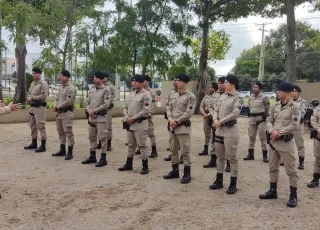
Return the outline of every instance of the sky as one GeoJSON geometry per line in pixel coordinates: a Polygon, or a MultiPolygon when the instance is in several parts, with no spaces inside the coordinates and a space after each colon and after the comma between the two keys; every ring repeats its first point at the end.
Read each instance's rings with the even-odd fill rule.
{"type": "MultiPolygon", "coordinates": [[[[249,49],[253,46],[261,43],[262,32],[258,29],[262,27],[255,23],[272,23],[265,26],[265,30],[276,29],[281,24],[286,22],[286,15],[281,18],[269,19],[259,17],[251,16],[250,17],[241,19],[235,22],[231,22],[222,24],[215,24],[213,29],[218,30],[224,29],[230,36],[232,46],[224,60],[215,62],[209,62],[209,66],[213,67],[216,71],[216,75],[225,75],[235,66],[235,60],[241,53],[245,49],[249,49]]],[[[311,7],[307,3],[296,8],[296,20],[305,21],[309,22],[312,26],[314,28],[320,29],[320,12],[310,13],[311,7]]],[[[27,45],[28,54],[27,57],[27,64],[30,63],[32,59],[38,58],[42,49],[38,42],[29,41],[27,45]]],[[[2,35],[9,49],[7,53],[7,57],[14,57],[14,44],[9,41],[9,32],[4,30],[2,35]]],[[[104,7],[106,9],[111,9],[115,7],[110,3],[104,7]]],[[[183,51],[183,47],[178,47],[176,51],[183,51]]],[[[133,4],[138,0],[132,0],[133,4]]],[[[268,30],[264,35],[268,35],[268,30]]]]}

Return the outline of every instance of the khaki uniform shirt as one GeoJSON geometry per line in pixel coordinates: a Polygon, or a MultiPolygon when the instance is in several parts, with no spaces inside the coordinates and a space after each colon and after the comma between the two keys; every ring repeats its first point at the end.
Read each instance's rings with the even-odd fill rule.
{"type": "Polygon", "coordinates": [[[42,101],[42,102],[46,101],[48,94],[49,88],[47,82],[41,79],[38,81],[34,81],[32,82],[28,92],[28,97],[30,97],[34,100],[42,101]]]}
{"type": "Polygon", "coordinates": [[[115,88],[113,84],[112,84],[109,80],[106,85],[109,89],[110,91],[110,103],[112,104],[115,98],[115,88]]]}
{"type": "Polygon", "coordinates": [[[125,102],[124,109],[123,107],[123,112],[125,119],[125,120],[129,117],[133,118],[135,122],[130,125],[130,130],[134,131],[141,130],[148,130],[148,121],[147,119],[142,121],[142,122],[135,121],[139,118],[146,118],[148,117],[151,110],[152,105],[152,101],[150,93],[143,88],[139,91],[136,90],[131,93],[131,97],[128,98],[125,102]]]}
{"type": "Polygon", "coordinates": [[[0,115],[8,114],[11,113],[11,110],[9,106],[3,106],[5,107],[0,107],[0,115]]]}
{"type": "MultiPolygon", "coordinates": [[[[271,134],[273,130],[279,131],[281,135],[285,135],[292,134],[298,130],[300,124],[301,114],[301,110],[298,104],[297,104],[291,99],[286,105],[282,107],[281,101],[276,102],[275,106],[272,106],[269,112],[269,116],[267,118],[267,128],[269,133],[271,134]]],[[[293,141],[285,142],[282,140],[271,140],[270,144],[271,143],[277,151],[294,151],[295,147],[294,137],[292,140],[293,141]]]]}
{"type": "Polygon", "coordinates": [[[155,111],[156,107],[156,100],[157,96],[156,92],[152,89],[150,88],[145,89],[150,93],[152,99],[151,108],[149,115],[149,117],[152,117],[155,111]]]}
{"type": "MultiPolygon", "coordinates": [[[[108,107],[110,106],[110,102],[111,94],[109,88],[102,84],[98,89],[96,86],[92,87],[89,91],[89,94],[86,100],[86,109],[90,109],[91,110],[95,113],[102,111],[107,111],[108,107]]],[[[107,122],[107,117],[106,115],[102,116],[98,115],[96,119],[89,118],[89,121],[96,122],[107,122]]]]}
{"type": "Polygon", "coordinates": [[[320,106],[318,106],[314,111],[314,112],[311,118],[311,125],[318,133],[318,137],[320,137],[320,106]]]}
{"type": "MultiPolygon", "coordinates": [[[[251,96],[249,100],[249,110],[251,114],[262,113],[264,113],[266,118],[268,114],[270,107],[270,102],[268,98],[264,93],[260,93],[257,97],[253,94],[251,96]]],[[[249,124],[251,125],[255,125],[263,120],[262,116],[249,116],[249,124]]]]}
{"type": "Polygon", "coordinates": [[[304,129],[304,117],[306,113],[307,109],[307,104],[306,100],[305,100],[299,96],[300,97],[296,100],[293,101],[296,103],[300,106],[301,112],[301,119],[299,129],[304,129]]]}
{"type": "MultiPolygon", "coordinates": [[[[75,87],[71,84],[69,83],[65,85],[61,85],[58,90],[58,92],[55,97],[54,104],[54,105],[58,110],[61,109],[65,108],[70,107],[74,108],[75,101],[76,99],[77,91],[75,87]]],[[[59,116],[57,117],[64,117],[65,113],[59,113],[59,116]]],[[[72,111],[68,111],[69,114],[72,111]]]]}
{"type": "Polygon", "coordinates": [[[174,89],[171,89],[168,95],[166,102],[166,108],[168,109],[169,104],[171,100],[176,99],[174,98],[178,97],[179,94],[177,89],[173,88],[174,89]]]}
{"type": "MultiPolygon", "coordinates": [[[[196,99],[195,95],[188,90],[184,93],[177,93],[177,97],[175,99],[174,97],[170,100],[168,108],[167,106],[167,111],[168,121],[173,120],[177,122],[179,124],[188,120],[191,118],[195,110],[195,107],[196,99]]],[[[184,125],[178,125],[174,130],[174,134],[190,134],[191,132],[191,127],[187,127],[184,125]]]]}
{"type": "Polygon", "coordinates": [[[211,95],[212,94],[207,94],[207,96],[206,94],[200,104],[200,113],[203,115],[209,114],[209,111],[213,98],[212,99],[213,94],[211,95]]]}
{"type": "Polygon", "coordinates": [[[216,92],[212,95],[212,98],[209,110],[210,115],[213,117],[214,111],[215,108],[219,101],[220,96],[223,94],[224,93],[222,93],[218,91],[216,92]]]}
{"type": "Polygon", "coordinates": [[[230,137],[236,137],[240,136],[237,124],[231,127],[227,127],[223,125],[229,121],[237,120],[239,116],[242,109],[243,104],[243,100],[240,97],[238,91],[231,93],[226,92],[219,97],[218,103],[216,105],[213,116],[213,120],[219,120],[219,121],[221,125],[222,126],[217,129],[216,134],[217,136],[230,137]]]}

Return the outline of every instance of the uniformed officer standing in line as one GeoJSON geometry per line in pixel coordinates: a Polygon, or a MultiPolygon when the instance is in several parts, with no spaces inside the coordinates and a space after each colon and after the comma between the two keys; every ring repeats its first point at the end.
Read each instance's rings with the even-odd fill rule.
{"type": "Polygon", "coordinates": [[[263,162],[268,164],[268,156],[266,136],[267,127],[266,124],[266,118],[268,114],[270,107],[270,102],[268,97],[262,92],[263,86],[261,82],[257,81],[253,86],[253,93],[249,100],[249,115],[248,113],[249,121],[249,129],[248,127],[249,141],[248,156],[243,159],[246,160],[254,160],[254,148],[256,140],[257,131],[260,139],[263,156],[263,162]]]}
{"type": "MultiPolygon", "coordinates": [[[[107,147],[107,151],[111,151],[112,134],[112,110],[114,105],[113,102],[115,98],[115,88],[113,84],[109,81],[110,77],[109,74],[105,73],[103,83],[105,85],[109,88],[111,96],[110,99],[110,105],[107,111],[108,123],[108,131],[107,140],[108,142],[107,147]]],[[[101,149],[101,143],[99,140],[99,145],[98,143],[97,149],[101,149]]]]}
{"type": "Polygon", "coordinates": [[[190,167],[191,165],[190,152],[191,138],[190,140],[191,128],[191,122],[190,120],[194,112],[195,108],[196,98],[194,94],[189,91],[187,87],[190,80],[189,76],[184,74],[179,74],[176,78],[178,79],[177,84],[177,88],[179,89],[179,93],[177,97],[169,102],[169,106],[167,108],[167,114],[170,127],[169,126],[170,134],[170,147],[172,155],[172,166],[173,170],[162,178],[167,179],[179,178],[179,155],[178,151],[180,147],[184,162],[184,174],[181,180],[181,184],[188,184],[191,180],[191,171],[190,167]]]}
{"type": "Polygon", "coordinates": [[[314,111],[314,112],[311,118],[311,125],[313,129],[311,132],[311,138],[315,139],[314,140],[314,148],[313,150],[315,159],[314,164],[314,168],[313,179],[308,185],[309,188],[315,188],[319,186],[320,172],[320,106],[318,106],[314,111]]]}
{"type": "Polygon", "coordinates": [[[292,95],[292,99],[300,106],[301,112],[301,118],[300,122],[299,129],[293,133],[299,157],[299,163],[298,168],[299,170],[303,170],[304,168],[305,150],[304,141],[304,118],[307,108],[307,103],[300,95],[302,91],[300,87],[296,85],[293,85],[294,91],[293,89],[292,95]]]}
{"type": "Polygon", "coordinates": [[[216,145],[217,163],[217,173],[215,182],[208,187],[212,190],[223,188],[223,174],[225,161],[226,157],[230,162],[231,168],[231,178],[230,185],[226,193],[229,194],[235,194],[237,190],[238,163],[237,156],[237,152],[239,141],[240,135],[239,130],[237,124],[237,120],[240,114],[242,108],[243,102],[239,95],[237,91],[239,87],[239,81],[237,77],[232,74],[228,74],[226,78],[225,85],[225,89],[226,91],[219,99],[218,105],[215,108],[213,117],[214,125],[217,128],[215,138],[216,145]]]}
{"type": "Polygon", "coordinates": [[[214,93],[218,90],[218,85],[216,82],[212,82],[210,85],[209,89],[209,93],[206,95],[205,96],[201,102],[200,107],[200,113],[202,114],[203,118],[203,128],[205,136],[205,139],[204,150],[198,154],[201,156],[208,155],[208,146],[211,139],[213,126],[212,116],[210,115],[209,111],[213,98],[214,93]]]}
{"type": "MultiPolygon", "coordinates": [[[[135,92],[134,85],[135,79],[133,76],[131,79],[131,84],[130,93],[128,97],[125,99],[128,100],[132,97],[134,92],[135,92]]],[[[125,145],[128,146],[128,144],[126,141],[125,145]]],[[[140,153],[141,155],[141,152],[140,153]]]]}
{"type": "Polygon", "coordinates": [[[126,163],[117,170],[124,171],[133,170],[133,156],[134,158],[136,148],[139,146],[142,157],[142,166],[141,174],[149,174],[148,159],[148,150],[146,142],[148,135],[148,117],[151,110],[152,102],[151,96],[149,92],[144,89],[145,80],[145,76],[139,75],[135,75],[134,82],[134,87],[135,89],[131,96],[125,103],[123,111],[124,115],[124,127],[127,131],[128,154],[126,163]]]}
{"type": "Polygon", "coordinates": [[[28,92],[27,102],[29,103],[31,107],[29,111],[30,117],[29,124],[31,131],[32,143],[28,146],[23,148],[27,150],[35,149],[35,152],[46,152],[46,141],[47,139],[45,121],[46,123],[46,105],[47,105],[46,101],[48,94],[48,86],[47,82],[41,79],[41,74],[42,72],[40,68],[34,67],[32,70],[34,80],[31,84],[30,88],[28,92]],[[40,132],[41,138],[41,146],[37,149],[37,143],[38,131],[40,132]]]}
{"type": "MultiPolygon", "coordinates": [[[[221,94],[222,96],[225,92],[225,77],[220,77],[217,82],[219,90],[213,94],[210,109],[209,107],[209,112],[211,116],[213,118],[214,110],[219,101],[221,94]]],[[[206,164],[202,166],[205,168],[212,168],[216,167],[216,159],[217,159],[216,155],[215,144],[215,139],[213,135],[211,143],[211,147],[210,156],[211,156],[210,161],[206,164]]],[[[229,160],[227,158],[227,165],[225,171],[226,172],[231,172],[229,160]]],[[[215,128],[213,123],[213,127],[214,131],[213,133],[215,133],[215,128]]]]}
{"type": "Polygon", "coordinates": [[[108,87],[102,83],[104,78],[104,73],[100,72],[96,72],[94,76],[94,80],[95,86],[90,89],[89,94],[86,101],[86,111],[89,115],[88,122],[89,126],[90,154],[89,158],[81,162],[85,164],[98,163],[94,166],[101,167],[107,165],[106,157],[107,147],[107,139],[108,125],[107,110],[110,105],[111,93],[108,87]],[[97,143],[97,136],[101,142],[102,148],[100,161],[97,163],[96,155],[97,143]]]}
{"type": "Polygon", "coordinates": [[[278,96],[280,100],[270,109],[267,119],[267,128],[271,139],[269,143],[269,158],[270,180],[270,190],[263,194],[259,195],[260,199],[277,199],[277,184],[279,176],[279,165],[281,158],[283,159],[286,172],[289,177],[290,189],[290,197],[287,206],[290,207],[296,207],[297,203],[297,187],[298,181],[297,168],[295,154],[295,142],[292,134],[299,128],[301,116],[301,111],[300,106],[293,101],[291,95],[293,88],[292,84],[288,83],[282,83],[277,86],[278,90],[278,96]]]}
{"type": "Polygon", "coordinates": [[[52,154],[52,156],[66,156],[64,160],[69,160],[73,159],[74,134],[73,133],[74,106],[76,98],[77,92],[76,88],[70,83],[70,79],[71,75],[69,71],[63,70],[60,75],[61,85],[58,90],[58,92],[55,96],[54,107],[53,111],[57,113],[56,121],[56,125],[60,141],[60,150],[56,153],[52,154]],[[68,138],[68,151],[66,155],[66,142],[68,138]]]}

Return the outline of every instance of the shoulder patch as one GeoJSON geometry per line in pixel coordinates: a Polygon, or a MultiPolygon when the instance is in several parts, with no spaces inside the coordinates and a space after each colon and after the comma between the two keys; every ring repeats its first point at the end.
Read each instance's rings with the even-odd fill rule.
{"type": "Polygon", "coordinates": [[[300,112],[299,109],[295,108],[293,112],[294,115],[299,115],[300,112]]]}
{"type": "Polygon", "coordinates": [[[146,102],[150,101],[150,98],[149,97],[145,97],[145,101],[148,101],[146,102]]]}
{"type": "Polygon", "coordinates": [[[149,103],[145,103],[145,106],[149,106],[149,103]]]}

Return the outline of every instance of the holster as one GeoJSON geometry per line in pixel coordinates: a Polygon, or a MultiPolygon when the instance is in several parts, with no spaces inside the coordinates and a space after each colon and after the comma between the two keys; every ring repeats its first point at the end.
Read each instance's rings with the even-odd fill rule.
{"type": "Polygon", "coordinates": [[[167,121],[168,119],[168,117],[166,112],[164,112],[164,117],[167,121]]]}
{"type": "Polygon", "coordinates": [[[211,118],[209,118],[208,120],[208,124],[211,128],[213,124],[213,119],[211,118]]]}
{"type": "Polygon", "coordinates": [[[108,113],[107,112],[106,110],[101,110],[103,111],[96,112],[95,114],[100,116],[104,116],[108,113]]]}
{"type": "Polygon", "coordinates": [[[92,127],[96,127],[94,124],[89,121],[89,117],[90,117],[88,112],[86,110],[85,113],[87,118],[88,124],[92,127]]]}
{"type": "Polygon", "coordinates": [[[32,102],[30,104],[31,107],[37,107],[35,108],[42,107],[40,106],[46,107],[47,103],[46,101],[32,100],[32,102]]]}
{"type": "Polygon", "coordinates": [[[237,125],[237,120],[233,120],[225,122],[223,125],[220,126],[230,127],[233,127],[236,123],[237,125]]]}
{"type": "Polygon", "coordinates": [[[126,122],[128,121],[123,121],[123,129],[127,129],[125,130],[130,131],[130,125],[126,122]]]}

